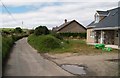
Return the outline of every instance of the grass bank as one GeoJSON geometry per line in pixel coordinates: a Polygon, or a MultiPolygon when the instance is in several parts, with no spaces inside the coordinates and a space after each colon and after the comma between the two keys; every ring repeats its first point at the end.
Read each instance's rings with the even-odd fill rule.
{"type": "Polygon", "coordinates": [[[85,40],[81,39],[76,40],[72,39],[66,40],[61,40],[54,38],[57,39],[55,41],[58,43],[59,43],[59,47],[53,49],[51,48],[45,47],[46,43],[48,46],[57,46],[58,44],[54,44],[49,42],[54,42],[54,40],[51,41],[45,41],[44,39],[48,40],[45,38],[48,37],[48,36],[51,37],[55,38],[52,36],[49,35],[45,36],[47,35],[38,36],[32,35],[28,37],[28,43],[40,52],[46,52],[44,53],[48,52],[53,54],[56,53],[68,53],[66,52],[70,53],[74,53],[85,54],[85,55],[90,54],[99,53],[97,54],[102,53],[106,53],[104,52],[109,53],[113,52],[111,53],[116,53],[119,51],[114,49],[111,51],[111,52],[104,51],[100,49],[96,49],[95,47],[91,45],[87,45],[85,40]]]}
{"type": "Polygon", "coordinates": [[[14,42],[15,41],[11,38],[13,37],[2,37],[2,58],[5,59],[5,58],[8,54],[14,42]]]}
{"type": "Polygon", "coordinates": [[[61,40],[56,38],[53,36],[49,35],[45,35],[37,36],[32,34],[32,36],[31,34],[28,38],[28,43],[40,52],[48,52],[54,50],[58,48],[62,48],[61,40]]]}

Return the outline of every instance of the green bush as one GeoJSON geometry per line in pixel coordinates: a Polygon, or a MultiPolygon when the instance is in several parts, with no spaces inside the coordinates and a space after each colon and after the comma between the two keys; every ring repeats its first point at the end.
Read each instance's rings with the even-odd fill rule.
{"type": "Polygon", "coordinates": [[[9,55],[11,47],[13,46],[14,42],[24,37],[29,36],[27,35],[10,35],[12,36],[8,35],[10,36],[2,36],[2,57],[4,61],[5,59],[5,58],[9,55]]]}
{"type": "Polygon", "coordinates": [[[21,28],[19,27],[18,27],[14,29],[6,28],[2,28],[1,30],[0,43],[3,45],[0,45],[1,46],[3,47],[0,47],[2,52],[2,57],[3,59],[1,60],[5,60],[9,54],[10,53],[10,49],[11,49],[15,41],[18,41],[16,40],[20,39],[24,37],[27,37],[29,35],[26,33],[21,33],[23,32],[21,28]]]}
{"type": "Polygon", "coordinates": [[[18,34],[16,35],[11,35],[12,38],[16,41],[24,37],[28,37],[28,34],[18,34]]]}
{"type": "Polygon", "coordinates": [[[38,51],[43,52],[50,51],[48,50],[59,48],[61,47],[61,40],[58,39],[53,36],[49,35],[44,35],[40,36],[30,35],[28,38],[28,43],[38,50],[38,51]]]}
{"type": "Polygon", "coordinates": [[[35,35],[45,35],[49,34],[49,31],[47,27],[45,26],[40,26],[36,28],[34,32],[35,35]]]}
{"type": "Polygon", "coordinates": [[[5,59],[9,52],[14,42],[15,41],[11,38],[13,37],[2,37],[2,58],[5,59]]]}
{"type": "Polygon", "coordinates": [[[28,34],[33,34],[34,32],[34,30],[32,29],[28,31],[30,33],[28,34]]]}
{"type": "Polygon", "coordinates": [[[61,40],[63,40],[63,38],[60,34],[55,32],[51,32],[51,35],[61,40]]]}
{"type": "Polygon", "coordinates": [[[16,27],[14,30],[15,33],[22,33],[23,31],[20,27],[16,27]]]}
{"type": "Polygon", "coordinates": [[[67,32],[69,33],[59,33],[61,36],[65,37],[69,37],[73,36],[74,37],[78,37],[79,36],[81,38],[86,38],[86,33],[73,33],[67,32]]]}

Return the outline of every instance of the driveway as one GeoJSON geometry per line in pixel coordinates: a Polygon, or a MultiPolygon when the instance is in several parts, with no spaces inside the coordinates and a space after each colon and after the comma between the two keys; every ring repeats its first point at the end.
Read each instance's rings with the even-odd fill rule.
{"type": "Polygon", "coordinates": [[[5,72],[4,75],[7,76],[71,76],[73,75],[65,71],[54,63],[48,60],[43,58],[39,53],[27,43],[27,38],[23,38],[23,39],[18,40],[13,47],[13,49],[10,55],[10,57],[7,63],[5,68],[5,72]]]}
{"type": "Polygon", "coordinates": [[[49,54],[47,53],[43,56],[45,56],[51,60],[55,62],[59,65],[66,64],[73,64],[82,65],[87,67],[87,76],[118,76],[119,71],[118,68],[119,68],[118,65],[119,65],[118,60],[119,62],[118,57],[118,53],[112,53],[108,52],[110,53],[93,54],[89,55],[80,55],[77,53],[71,53],[55,54],[49,54]]]}

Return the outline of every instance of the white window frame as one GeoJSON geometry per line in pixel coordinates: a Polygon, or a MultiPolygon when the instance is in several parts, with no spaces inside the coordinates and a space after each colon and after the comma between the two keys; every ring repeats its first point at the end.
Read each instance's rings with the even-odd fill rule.
{"type": "Polygon", "coordinates": [[[95,23],[98,23],[99,21],[99,16],[96,12],[95,19],[95,23]]]}

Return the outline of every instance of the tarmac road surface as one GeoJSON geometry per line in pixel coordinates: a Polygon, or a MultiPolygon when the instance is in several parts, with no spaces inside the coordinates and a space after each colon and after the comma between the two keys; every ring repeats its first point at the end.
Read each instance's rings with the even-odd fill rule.
{"type": "Polygon", "coordinates": [[[19,40],[18,40],[13,47],[12,51],[10,55],[10,57],[6,65],[5,70],[4,76],[71,76],[73,75],[65,71],[54,63],[48,60],[43,58],[40,54],[41,53],[39,53],[27,43],[27,38],[23,38],[19,40]]]}

